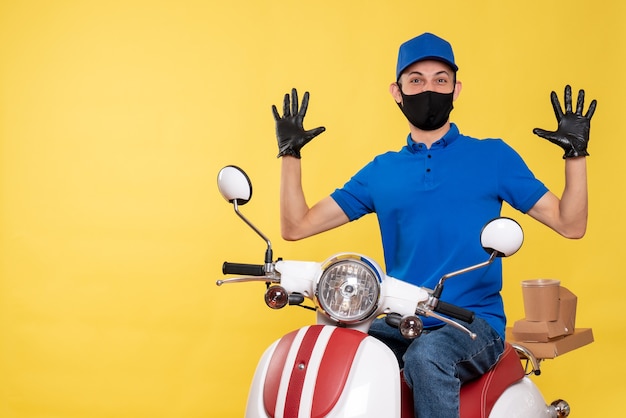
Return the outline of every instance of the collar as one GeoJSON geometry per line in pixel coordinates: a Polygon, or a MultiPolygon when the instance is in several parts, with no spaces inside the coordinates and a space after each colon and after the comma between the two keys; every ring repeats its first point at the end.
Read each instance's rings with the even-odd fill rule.
{"type": "MultiPolygon", "coordinates": [[[[458,127],[454,123],[450,123],[450,128],[443,137],[433,143],[429,150],[442,149],[452,144],[460,135],[458,127]]],[[[407,137],[407,146],[409,150],[413,153],[423,152],[429,149],[422,143],[414,142],[410,133],[407,137]]]]}

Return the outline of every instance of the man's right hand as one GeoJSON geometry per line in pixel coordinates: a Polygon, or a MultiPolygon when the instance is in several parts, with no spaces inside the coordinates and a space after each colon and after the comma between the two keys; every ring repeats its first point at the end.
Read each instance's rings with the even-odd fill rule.
{"type": "Polygon", "coordinates": [[[303,120],[308,107],[309,96],[309,92],[305,92],[302,102],[302,105],[299,110],[297,90],[294,88],[291,93],[291,100],[289,94],[285,94],[283,109],[283,117],[280,116],[275,105],[271,106],[276,123],[276,135],[278,142],[279,153],[277,157],[281,157],[287,155],[301,159],[300,152],[303,146],[309,142],[315,137],[325,131],[325,127],[319,127],[308,131],[303,128],[303,120]]]}

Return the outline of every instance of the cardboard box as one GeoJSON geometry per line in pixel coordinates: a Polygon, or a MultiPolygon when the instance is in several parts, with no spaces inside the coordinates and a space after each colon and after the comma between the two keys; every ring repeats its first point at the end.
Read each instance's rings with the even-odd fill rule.
{"type": "Polygon", "coordinates": [[[561,321],[541,322],[532,322],[524,320],[520,320],[515,322],[512,330],[512,334],[516,341],[533,342],[547,342],[554,339],[573,333],[573,329],[567,328],[561,321]]]}
{"type": "Polygon", "coordinates": [[[583,328],[575,329],[573,333],[569,335],[554,339],[548,342],[529,342],[517,340],[513,335],[512,328],[507,328],[506,333],[506,339],[509,343],[521,345],[530,350],[537,359],[551,359],[568,352],[589,344],[594,341],[593,333],[591,328],[583,328]]]}
{"type": "Polygon", "coordinates": [[[530,321],[526,319],[515,321],[512,331],[513,338],[517,341],[530,342],[546,342],[574,333],[575,328],[577,297],[567,289],[561,286],[559,290],[559,315],[557,321],[530,321]]]}

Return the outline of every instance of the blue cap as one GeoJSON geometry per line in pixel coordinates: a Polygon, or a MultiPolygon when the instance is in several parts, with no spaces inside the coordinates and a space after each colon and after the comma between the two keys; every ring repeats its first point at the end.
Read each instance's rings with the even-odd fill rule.
{"type": "Polygon", "coordinates": [[[451,45],[443,39],[431,33],[425,33],[401,44],[399,51],[396,72],[397,80],[405,69],[416,62],[424,60],[436,60],[444,62],[451,67],[454,71],[458,71],[458,67],[455,63],[453,51],[451,45]]]}

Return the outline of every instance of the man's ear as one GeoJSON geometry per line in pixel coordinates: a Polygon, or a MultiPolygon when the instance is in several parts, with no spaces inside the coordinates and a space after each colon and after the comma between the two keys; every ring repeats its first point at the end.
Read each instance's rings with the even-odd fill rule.
{"type": "Polygon", "coordinates": [[[456,81],[453,98],[453,100],[456,100],[458,97],[462,89],[462,84],[460,81],[456,81]]]}
{"type": "Polygon", "coordinates": [[[400,87],[397,82],[395,82],[390,84],[389,90],[391,94],[394,99],[398,104],[402,103],[402,98],[400,90],[400,87]]]}

